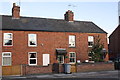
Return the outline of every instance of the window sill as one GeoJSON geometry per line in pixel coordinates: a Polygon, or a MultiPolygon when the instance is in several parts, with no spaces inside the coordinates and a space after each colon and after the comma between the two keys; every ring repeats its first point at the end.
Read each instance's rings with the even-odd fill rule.
{"type": "Polygon", "coordinates": [[[29,64],[29,66],[37,66],[37,64],[29,64]]]}
{"type": "Polygon", "coordinates": [[[77,48],[74,46],[69,46],[69,48],[77,48]]]}
{"type": "Polygon", "coordinates": [[[30,47],[38,47],[36,46],[27,46],[30,47]]]}
{"type": "Polygon", "coordinates": [[[9,67],[7,66],[13,66],[11,65],[1,65],[5,67],[5,66],[9,67]]]}
{"type": "Polygon", "coordinates": [[[92,48],[94,46],[89,46],[87,47],[92,48]]]}
{"type": "Polygon", "coordinates": [[[13,47],[13,45],[3,45],[3,47],[13,47]]]}

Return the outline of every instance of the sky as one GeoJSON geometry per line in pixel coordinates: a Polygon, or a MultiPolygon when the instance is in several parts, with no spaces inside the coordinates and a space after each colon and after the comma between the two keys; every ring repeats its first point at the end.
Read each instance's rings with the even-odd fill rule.
{"type": "Polygon", "coordinates": [[[12,5],[14,2],[18,5],[20,6],[20,14],[21,16],[34,17],[50,18],[57,19],[64,19],[64,15],[67,10],[72,10],[74,13],[74,20],[81,21],[91,21],[93,22],[108,33],[108,37],[114,31],[118,25],[118,0],[43,0],[23,0],[3,0],[5,1],[0,1],[0,15],[12,15],[11,11],[12,7],[12,5]]]}

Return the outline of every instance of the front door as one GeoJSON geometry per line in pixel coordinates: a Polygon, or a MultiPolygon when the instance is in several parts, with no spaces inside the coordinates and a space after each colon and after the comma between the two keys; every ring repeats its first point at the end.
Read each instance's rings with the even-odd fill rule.
{"type": "Polygon", "coordinates": [[[60,64],[64,63],[64,55],[58,55],[57,57],[58,63],[62,63],[60,64]]]}

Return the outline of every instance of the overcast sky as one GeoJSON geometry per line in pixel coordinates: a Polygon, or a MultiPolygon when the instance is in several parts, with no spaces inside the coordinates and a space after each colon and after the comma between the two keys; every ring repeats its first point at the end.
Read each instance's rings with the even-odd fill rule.
{"type": "Polygon", "coordinates": [[[3,15],[12,15],[11,13],[12,3],[14,2],[18,4],[16,5],[20,5],[20,14],[21,16],[34,17],[52,18],[57,19],[64,19],[64,13],[68,10],[72,10],[74,13],[74,20],[85,21],[91,21],[93,22],[101,28],[105,30],[108,34],[108,37],[118,25],[118,0],[44,0],[44,1],[42,0],[4,0],[4,2],[2,1],[0,1],[0,14],[3,15]],[[18,2],[20,1],[20,3],[18,2]]]}

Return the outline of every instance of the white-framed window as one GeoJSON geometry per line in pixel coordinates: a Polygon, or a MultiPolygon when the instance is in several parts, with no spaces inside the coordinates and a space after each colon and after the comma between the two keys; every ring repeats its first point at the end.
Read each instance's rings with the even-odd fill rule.
{"type": "Polygon", "coordinates": [[[28,46],[34,47],[37,46],[37,38],[36,34],[28,34],[28,46]]]}
{"type": "Polygon", "coordinates": [[[69,35],[69,47],[75,47],[75,35],[69,35]]]}
{"type": "Polygon", "coordinates": [[[28,55],[28,61],[29,65],[37,65],[37,52],[29,52],[28,55]]]}
{"type": "Polygon", "coordinates": [[[94,43],[94,37],[92,36],[88,36],[88,47],[92,47],[94,43]]]}
{"type": "Polygon", "coordinates": [[[57,55],[57,57],[58,63],[63,64],[64,62],[64,55],[57,55]]]}
{"type": "Polygon", "coordinates": [[[12,63],[11,58],[11,52],[3,52],[2,55],[2,66],[11,66],[12,65],[11,61],[12,63]]]}
{"type": "Polygon", "coordinates": [[[13,46],[13,34],[11,33],[4,33],[3,46],[13,46]]]}
{"type": "Polygon", "coordinates": [[[76,63],[76,53],[74,52],[70,52],[69,55],[69,62],[72,63],[76,63]]]}

